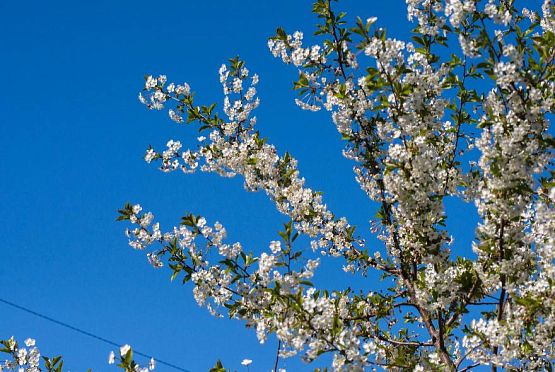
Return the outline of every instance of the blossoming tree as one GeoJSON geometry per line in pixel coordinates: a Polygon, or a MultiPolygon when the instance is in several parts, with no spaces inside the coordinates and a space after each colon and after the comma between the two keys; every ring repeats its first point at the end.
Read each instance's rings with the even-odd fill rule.
{"type": "Polygon", "coordinates": [[[327,110],[345,143],[344,156],[353,161],[356,180],[372,202],[379,204],[378,222],[370,228],[384,244],[387,255],[366,243],[345,217],[338,217],[326,206],[322,194],[307,187],[292,155],[278,151],[256,128],[253,112],[260,104],[255,91],[259,76],[250,73],[242,60],[235,58],[219,70],[224,95],[223,112],[217,112],[216,104],[198,105],[188,85],[168,83],[165,76],[148,76],[139,100],[152,110],[168,109],[170,118],[179,124],[197,123],[202,134],[197,148],[183,149],[179,141],[170,139],[165,150],[148,149],[144,160],[158,164],[162,171],[213,172],[225,177],[241,176],[248,191],[263,191],[289,219],[277,241],[270,241],[266,250],[255,252],[227,239],[225,226],[194,214],[185,215],[178,226],[163,230],[138,204],[127,204],[118,217],[135,225],[127,231],[132,248],[148,251],[147,258],[155,268],[170,267],[171,277],[192,284],[195,301],[215,315],[227,315],[254,328],[261,343],[274,334],[280,345],[274,369],[279,369],[279,359],[301,355],[307,363],[326,353],[333,355],[333,370],[391,369],[459,371],[485,365],[512,370],[553,370],[555,355],[555,174],[553,161],[555,142],[549,130],[549,116],[555,108],[555,6],[548,0],[538,9],[521,8],[527,2],[514,0],[407,0],[408,19],[415,24],[411,42],[391,39],[374,18],[349,22],[330,0],[317,0],[312,7],[319,20],[315,33],[322,43],[306,47],[301,31],[290,34],[280,28],[268,43],[272,55],[299,69],[294,87],[299,93],[297,104],[308,111],[327,110]],[[377,277],[391,284],[366,291],[331,291],[313,286],[311,281],[321,260],[343,260],[345,275],[377,277]],[[473,245],[452,251],[453,242],[445,223],[447,197],[475,204],[480,218],[473,245]],[[308,237],[311,245],[299,244],[298,236],[308,237]]]}

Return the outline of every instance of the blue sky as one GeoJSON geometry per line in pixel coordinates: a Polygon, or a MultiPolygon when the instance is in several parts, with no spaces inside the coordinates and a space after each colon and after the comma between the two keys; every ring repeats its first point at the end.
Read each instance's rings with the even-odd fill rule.
{"type": "MultiPolygon", "coordinates": [[[[286,220],[262,193],[245,193],[240,179],[223,179],[213,175],[163,174],[141,160],[149,144],[159,148],[170,139],[179,139],[186,143],[198,135],[195,127],[178,126],[169,121],[166,114],[149,112],[136,100],[146,74],[167,74],[169,80],[189,82],[201,103],[222,102],[217,72],[220,65],[235,54],[245,59],[250,70],[260,74],[258,128],[282,152],[288,151],[299,160],[299,166],[309,186],[325,192],[325,200],[335,215],[345,215],[365,235],[376,209],[355,183],[351,163],[341,156],[342,143],[327,114],[303,112],[295,106],[292,84],[297,72],[271,56],[265,43],[278,26],[310,34],[316,22],[310,11],[311,1],[168,1],[160,6],[151,1],[116,1],[98,0],[93,2],[59,1],[0,1],[0,66],[4,87],[0,92],[0,139],[3,155],[0,164],[0,239],[2,246],[0,297],[115,341],[132,344],[135,348],[192,371],[206,371],[219,357],[229,368],[244,370],[240,363],[244,357],[254,361],[250,371],[269,371],[273,365],[275,342],[260,347],[252,330],[247,330],[241,322],[213,318],[194,303],[190,287],[170,282],[168,271],[154,271],[147,263],[144,254],[131,250],[123,233],[125,225],[115,222],[116,212],[126,201],[140,203],[168,228],[179,221],[179,217],[188,211],[206,216],[209,222],[222,221],[232,239],[257,252],[266,247],[286,220]]],[[[36,338],[44,355],[63,354],[69,371],[110,371],[106,361],[112,347],[0,304],[0,337],[36,338]]],[[[363,19],[373,16],[397,38],[409,39],[404,1],[344,0],[339,5],[353,17],[359,14],[363,19]]],[[[332,286],[340,283],[334,263],[324,267],[319,283],[332,286]]],[[[473,235],[464,232],[474,220],[470,217],[454,230],[466,247],[473,235]]],[[[280,364],[292,370],[309,370],[307,366],[288,360],[280,364]]],[[[377,285],[372,279],[365,279],[367,289],[377,285]]],[[[171,370],[160,365],[158,371],[171,370]]]]}

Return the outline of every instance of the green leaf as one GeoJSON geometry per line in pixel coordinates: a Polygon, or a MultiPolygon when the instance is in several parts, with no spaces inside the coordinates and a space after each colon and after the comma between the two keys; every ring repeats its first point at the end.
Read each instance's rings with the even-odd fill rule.
{"type": "Polygon", "coordinates": [[[226,372],[226,370],[223,365],[221,361],[219,359],[216,364],[210,370],[210,372],[226,372]]]}

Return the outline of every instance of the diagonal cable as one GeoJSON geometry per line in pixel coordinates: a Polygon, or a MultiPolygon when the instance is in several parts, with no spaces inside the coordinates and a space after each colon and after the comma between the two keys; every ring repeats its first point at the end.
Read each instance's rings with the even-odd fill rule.
{"type": "MultiPolygon", "coordinates": [[[[63,322],[42,314],[32,310],[9,301],[0,298],[0,302],[48,321],[59,325],[95,339],[108,344],[119,348],[122,345],[115,342],[94,334],[73,326],[63,322]]],[[[152,356],[134,349],[133,348],[133,353],[148,358],[154,358],[156,362],[180,371],[187,372],[191,371],[175,365],[156,358],[152,356]]]]}

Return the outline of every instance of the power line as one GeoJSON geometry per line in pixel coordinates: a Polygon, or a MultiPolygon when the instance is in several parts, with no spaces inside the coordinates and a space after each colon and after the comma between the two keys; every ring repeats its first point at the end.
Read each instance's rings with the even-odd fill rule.
{"type": "MultiPolygon", "coordinates": [[[[122,345],[115,342],[94,334],[60,321],[37,312],[27,308],[6,300],[0,298],[0,302],[8,305],[33,315],[77,332],[95,339],[108,344],[119,348],[122,345]]],[[[185,372],[191,372],[188,370],[180,367],[156,358],[152,356],[134,349],[133,348],[133,352],[138,355],[148,358],[154,358],[158,364],[162,364],[177,370],[185,372]]]]}

